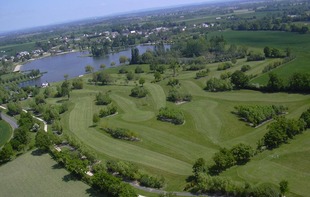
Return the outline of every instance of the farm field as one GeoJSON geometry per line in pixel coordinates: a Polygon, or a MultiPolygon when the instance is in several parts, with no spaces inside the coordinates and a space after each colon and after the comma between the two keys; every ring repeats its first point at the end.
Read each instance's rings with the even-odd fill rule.
{"type": "Polygon", "coordinates": [[[10,138],[12,134],[12,129],[9,124],[8,125],[5,121],[1,120],[0,121],[0,147],[2,147],[10,138]]]}
{"type": "MultiPolygon", "coordinates": [[[[138,76],[146,79],[144,86],[149,92],[147,97],[138,99],[129,96],[132,88],[136,86],[132,80],[128,85],[124,83],[125,76],[117,73],[120,67],[107,70],[113,78],[114,84],[105,86],[89,84],[90,75],[84,75],[84,89],[72,91],[70,98],[70,108],[61,119],[65,132],[73,135],[96,152],[98,158],[104,161],[109,159],[124,160],[133,162],[149,173],[155,175],[165,177],[167,183],[164,189],[170,191],[183,190],[188,176],[192,174],[192,165],[199,156],[210,162],[214,153],[221,147],[229,148],[241,142],[248,144],[255,148],[257,142],[266,132],[267,124],[255,129],[242,122],[233,113],[235,105],[249,105],[254,104],[267,105],[271,104],[288,106],[289,110],[287,117],[298,118],[302,112],[310,106],[310,99],[308,95],[282,93],[267,94],[255,91],[245,90],[215,93],[211,93],[203,90],[207,78],[195,79],[195,71],[179,71],[177,78],[181,82],[180,90],[193,96],[192,102],[177,105],[165,100],[169,90],[168,78],[172,76],[172,71],[168,70],[165,74],[166,79],[156,83],[150,83],[153,79],[153,73],[149,73],[147,64],[141,66],[147,72],[138,76]],[[112,117],[104,118],[94,127],[92,121],[93,114],[98,112],[103,107],[95,105],[95,97],[98,92],[107,92],[118,109],[118,114],[112,117]],[[177,126],[170,123],[160,122],[156,118],[159,109],[165,106],[181,109],[185,116],[186,124],[177,126]],[[114,139],[100,129],[103,127],[126,128],[137,133],[142,141],[136,142],[130,142],[114,139]]],[[[309,133],[307,132],[288,144],[271,152],[267,151],[254,157],[252,161],[245,166],[229,169],[223,175],[228,176],[235,180],[246,180],[253,184],[267,182],[277,185],[284,177],[291,183],[290,190],[292,195],[303,195],[307,194],[305,187],[301,186],[310,181],[310,175],[304,171],[306,164],[310,162],[308,157],[301,158],[298,155],[309,154],[309,133]],[[279,159],[272,161],[272,155],[279,155],[279,159]],[[266,179],[266,174],[271,175],[273,179],[266,179]],[[293,176],[294,172],[298,172],[298,178],[293,176]],[[294,156],[299,159],[291,160],[294,156]],[[301,159],[305,165],[299,163],[301,159]],[[295,162],[298,168],[293,167],[295,162]],[[281,168],[285,173],[279,172],[281,168]],[[304,148],[298,151],[298,147],[304,148]],[[295,148],[294,144],[299,144],[295,148]]],[[[245,60],[238,60],[237,64],[231,69],[224,71],[216,71],[217,64],[212,64],[207,66],[211,71],[208,77],[217,76],[224,72],[238,70],[245,64],[245,60]]],[[[262,62],[250,62],[252,68],[249,72],[260,75],[262,69],[273,59],[262,62]]],[[[57,103],[58,99],[48,99],[49,103],[57,103]]],[[[129,70],[134,70],[136,66],[124,66],[129,70]]]]}
{"type": "Polygon", "coordinates": [[[97,196],[89,186],[80,181],[72,180],[71,179],[69,174],[66,170],[59,166],[57,164],[48,154],[40,155],[36,155],[31,151],[19,157],[13,161],[1,166],[0,171],[1,176],[0,179],[0,184],[1,196],[8,196],[6,197],[15,196],[60,196],[58,197],[67,196],[97,196]]]}
{"type": "MultiPolygon", "coordinates": [[[[238,45],[244,45],[250,47],[261,48],[262,53],[265,46],[274,47],[283,50],[290,47],[292,54],[296,56],[295,60],[277,68],[270,72],[275,72],[282,78],[284,82],[287,82],[290,76],[295,72],[310,72],[310,57],[309,53],[310,47],[310,38],[309,34],[303,34],[283,32],[257,31],[226,31],[220,32],[211,33],[210,36],[217,34],[223,35],[227,39],[228,43],[234,43],[238,45]]],[[[268,77],[268,73],[259,76],[251,81],[253,83],[258,83],[263,85],[267,84],[268,77]]]]}

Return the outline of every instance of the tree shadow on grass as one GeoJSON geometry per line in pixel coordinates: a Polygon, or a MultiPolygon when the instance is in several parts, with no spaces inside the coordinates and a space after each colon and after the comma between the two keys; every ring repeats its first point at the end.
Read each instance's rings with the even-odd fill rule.
{"type": "Polygon", "coordinates": [[[86,194],[87,194],[91,197],[108,197],[106,194],[102,193],[97,190],[93,188],[90,188],[86,190],[86,194]]]}
{"type": "Polygon", "coordinates": [[[70,173],[66,175],[61,179],[65,182],[74,181],[78,181],[80,180],[76,177],[77,176],[71,173],[70,173]]]}
{"type": "Polygon", "coordinates": [[[38,149],[34,150],[31,152],[31,155],[36,156],[41,156],[47,153],[48,152],[38,149]]]}
{"type": "Polygon", "coordinates": [[[58,103],[63,103],[67,101],[69,101],[69,99],[62,99],[55,102],[58,103]]]}
{"type": "Polygon", "coordinates": [[[52,168],[53,169],[63,169],[63,166],[61,164],[57,163],[53,165],[52,168]]]}

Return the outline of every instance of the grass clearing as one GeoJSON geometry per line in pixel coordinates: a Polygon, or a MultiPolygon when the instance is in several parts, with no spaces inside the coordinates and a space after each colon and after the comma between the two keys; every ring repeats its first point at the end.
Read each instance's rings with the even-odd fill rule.
{"type": "Polygon", "coordinates": [[[69,173],[55,162],[48,154],[38,155],[32,154],[32,152],[30,151],[10,162],[0,167],[0,186],[1,196],[8,196],[6,197],[15,196],[40,196],[45,197],[53,196],[57,197],[72,196],[88,196],[92,195],[97,196],[89,186],[80,181],[73,180],[69,173]]]}
{"type": "Polygon", "coordinates": [[[11,126],[9,124],[2,120],[0,120],[0,147],[1,147],[11,138],[13,130],[12,132],[12,130],[11,126]]]}

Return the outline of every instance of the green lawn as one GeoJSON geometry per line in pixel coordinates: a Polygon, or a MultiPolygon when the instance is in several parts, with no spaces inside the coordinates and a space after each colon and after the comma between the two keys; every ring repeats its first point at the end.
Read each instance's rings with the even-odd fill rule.
{"type": "Polygon", "coordinates": [[[0,147],[1,147],[9,140],[12,135],[12,129],[10,125],[4,121],[2,120],[0,120],[0,147]]]}
{"type": "Polygon", "coordinates": [[[53,196],[57,197],[86,196],[97,196],[89,186],[80,181],[72,179],[68,172],[58,165],[48,154],[40,155],[40,156],[32,154],[31,152],[27,152],[27,153],[4,165],[0,169],[0,186],[1,196],[11,197],[20,196],[44,196],[48,197],[53,196]]]}
{"type": "MultiPolygon", "coordinates": [[[[165,101],[169,89],[167,85],[168,79],[155,84],[151,82],[153,74],[149,73],[140,74],[146,79],[145,86],[150,93],[146,98],[137,99],[129,96],[131,89],[136,85],[132,82],[125,86],[123,82],[124,76],[117,74],[117,68],[109,70],[115,79],[119,78],[116,84],[104,86],[87,84],[86,82],[89,76],[85,76],[85,85],[83,90],[74,90],[70,98],[71,106],[69,112],[65,113],[62,119],[66,133],[72,134],[95,151],[99,158],[104,161],[108,159],[119,159],[133,162],[140,166],[142,170],[154,175],[163,175],[167,181],[165,189],[174,191],[183,189],[186,183],[185,178],[192,173],[191,167],[197,158],[202,157],[210,162],[214,153],[221,147],[231,147],[241,142],[249,144],[255,149],[257,141],[266,133],[267,124],[256,129],[248,126],[231,113],[236,105],[247,104],[260,104],[264,105],[275,104],[288,106],[289,112],[288,117],[297,118],[306,108],[310,107],[310,95],[280,93],[268,94],[247,90],[213,93],[203,91],[206,79],[194,80],[195,72],[180,71],[177,77],[181,83],[181,90],[193,95],[193,102],[178,105],[165,101]],[[99,91],[108,92],[114,103],[118,107],[119,111],[117,115],[107,118],[102,118],[97,127],[92,127],[92,114],[98,112],[102,106],[95,106],[95,96],[99,91]],[[156,120],[158,109],[163,106],[167,106],[183,110],[186,121],[185,125],[176,126],[172,124],[156,120]],[[99,129],[103,126],[127,128],[137,133],[142,140],[139,142],[130,142],[114,139],[99,129]]],[[[294,154],[295,149],[284,146],[286,159],[275,162],[269,160],[271,153],[266,152],[255,157],[252,162],[244,166],[231,169],[224,173],[236,180],[246,180],[254,184],[266,181],[265,173],[273,173],[273,178],[267,181],[276,185],[283,178],[288,180],[291,184],[293,194],[305,195],[305,189],[298,186],[310,181],[310,175],[306,173],[295,178],[292,175],[295,164],[300,166],[300,174],[310,161],[310,157],[301,158],[304,164],[300,164],[299,156],[294,154]],[[266,164],[266,171],[252,171],[266,164]],[[277,172],[279,165],[283,166],[283,173],[277,172]]],[[[224,72],[240,69],[246,60],[238,60],[237,64],[232,68],[226,71],[216,71],[217,64],[208,65],[211,69],[210,76],[218,76],[224,72]]],[[[251,62],[252,70],[248,72],[257,73],[272,59],[261,62],[251,62]]],[[[308,147],[309,135],[306,134],[297,138],[293,141],[300,146],[308,147]]],[[[49,99],[49,103],[56,103],[57,99],[49,99]]],[[[166,76],[172,74],[168,70],[166,76]]],[[[308,154],[302,150],[300,154],[308,154]]],[[[146,68],[147,64],[141,67],[146,68]]]]}

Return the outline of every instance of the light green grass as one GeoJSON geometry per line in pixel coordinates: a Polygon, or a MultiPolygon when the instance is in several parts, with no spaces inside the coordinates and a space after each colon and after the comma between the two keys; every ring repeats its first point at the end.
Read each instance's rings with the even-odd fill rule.
{"type": "Polygon", "coordinates": [[[61,167],[59,167],[55,161],[47,154],[39,156],[32,155],[31,152],[28,152],[23,155],[8,163],[0,167],[0,186],[1,196],[11,197],[20,196],[27,196],[32,197],[36,196],[47,197],[53,196],[58,197],[85,196],[89,196],[93,193],[89,186],[80,181],[70,180],[66,180],[66,178],[69,178],[69,173],[61,167]]]}
{"type": "Polygon", "coordinates": [[[1,147],[11,138],[12,134],[12,129],[10,125],[4,121],[2,120],[0,120],[0,147],[1,147]]]}

